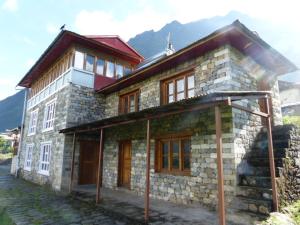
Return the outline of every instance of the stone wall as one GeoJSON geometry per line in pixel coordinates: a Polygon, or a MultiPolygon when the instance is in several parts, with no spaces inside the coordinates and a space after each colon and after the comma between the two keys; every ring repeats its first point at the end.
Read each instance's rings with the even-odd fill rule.
{"type": "Polygon", "coordinates": [[[65,137],[63,134],[59,134],[58,131],[66,126],[68,105],[68,98],[64,97],[68,95],[69,90],[68,86],[67,86],[46,100],[42,102],[29,111],[26,111],[23,138],[21,145],[21,149],[19,157],[19,163],[21,170],[21,176],[27,180],[40,184],[46,184],[50,186],[55,189],[59,190],[60,189],[62,169],[64,145],[65,137]],[[51,141],[52,143],[49,177],[38,173],[39,169],[39,165],[41,142],[45,141],[51,141]],[[43,124],[45,105],[54,98],[56,98],[56,106],[54,124],[54,129],[49,131],[43,132],[43,124]],[[28,136],[28,128],[30,119],[30,115],[31,111],[38,109],[38,118],[36,131],[35,135],[28,136]],[[24,170],[25,157],[27,144],[34,144],[32,155],[32,162],[31,171],[24,170]]]}
{"type": "MultiPolygon", "coordinates": [[[[59,190],[68,186],[70,166],[72,147],[72,139],[69,135],[59,134],[59,130],[67,127],[97,120],[103,118],[104,110],[103,105],[105,101],[103,96],[94,93],[93,89],[88,88],[81,86],[70,84],[46,100],[42,102],[26,113],[24,133],[20,155],[20,168],[24,167],[26,148],[26,144],[34,144],[32,163],[32,168],[30,172],[22,169],[21,173],[24,178],[40,184],[48,184],[55,189],[59,190]],[[38,173],[41,141],[51,141],[52,143],[50,166],[50,172],[49,176],[42,175],[38,173]],[[46,132],[42,132],[43,121],[44,117],[45,104],[55,98],[56,98],[56,105],[54,125],[54,129],[46,132]],[[38,108],[39,110],[36,134],[28,137],[28,128],[30,117],[30,112],[38,108]]],[[[79,149],[77,152],[77,157],[79,157],[79,149]]]]}
{"type": "MultiPolygon", "coordinates": [[[[195,202],[205,204],[211,207],[215,207],[217,203],[217,172],[214,110],[210,109],[205,111],[199,112],[187,113],[155,120],[151,121],[151,169],[150,173],[151,184],[150,189],[151,197],[179,203],[188,203],[195,202]],[[161,173],[155,171],[155,142],[161,135],[174,134],[178,134],[189,131],[192,132],[191,142],[192,144],[191,155],[191,176],[186,176],[161,173]]],[[[139,195],[144,194],[145,184],[146,152],[146,129],[141,129],[142,127],[146,128],[145,121],[135,124],[106,129],[105,134],[106,139],[104,147],[104,158],[103,185],[106,187],[117,189],[118,167],[118,144],[120,140],[132,139],[131,190],[139,195]]],[[[234,163],[232,127],[232,110],[228,107],[222,109],[222,118],[223,122],[222,126],[223,134],[225,186],[226,196],[226,201],[230,202],[234,194],[234,186],[236,182],[236,170],[234,163]]]]}

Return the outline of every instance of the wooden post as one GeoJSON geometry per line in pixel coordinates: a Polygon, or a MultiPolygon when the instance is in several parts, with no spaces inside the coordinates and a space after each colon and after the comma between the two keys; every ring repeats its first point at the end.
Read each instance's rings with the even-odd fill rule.
{"type": "Polygon", "coordinates": [[[149,218],[149,201],[150,183],[150,121],[148,118],[147,123],[147,128],[146,151],[146,175],[145,192],[145,222],[148,222],[149,218]]]}
{"type": "Polygon", "coordinates": [[[217,160],[218,180],[218,198],[219,218],[219,223],[220,225],[224,225],[226,224],[225,219],[225,209],[224,190],[224,186],[223,167],[222,146],[222,125],[220,108],[219,106],[215,106],[215,114],[216,134],[216,140],[217,160]]]}
{"type": "Polygon", "coordinates": [[[269,162],[271,176],[272,190],[273,207],[274,211],[278,211],[278,197],[277,192],[276,179],[275,166],[273,149],[272,130],[272,125],[271,127],[272,120],[271,116],[270,103],[268,97],[266,97],[266,102],[267,114],[269,115],[266,120],[267,131],[268,141],[269,162]]]}
{"type": "Polygon", "coordinates": [[[73,136],[72,151],[71,166],[71,174],[69,188],[69,193],[73,192],[72,191],[73,184],[74,170],[75,153],[76,145],[76,134],[74,131],[73,136]]]}
{"type": "Polygon", "coordinates": [[[100,199],[101,193],[100,195],[100,190],[102,183],[103,164],[103,127],[100,131],[100,137],[99,156],[98,165],[97,182],[96,199],[96,203],[97,205],[100,201],[100,199]]]}

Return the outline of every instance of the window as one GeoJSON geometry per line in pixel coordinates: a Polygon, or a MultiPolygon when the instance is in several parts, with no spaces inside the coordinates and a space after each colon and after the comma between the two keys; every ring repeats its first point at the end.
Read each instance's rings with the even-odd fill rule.
{"type": "Polygon", "coordinates": [[[24,169],[28,171],[31,171],[32,160],[33,144],[27,144],[26,147],[25,160],[24,169]]]}
{"type": "Polygon", "coordinates": [[[92,72],[94,72],[94,69],[95,57],[91,55],[87,54],[86,57],[85,70],[92,72]]]}
{"type": "Polygon", "coordinates": [[[174,78],[169,79],[162,82],[162,100],[163,104],[171,103],[177,101],[179,101],[183,99],[190,98],[195,96],[195,90],[194,75],[190,73],[183,75],[177,76],[174,78]]]}
{"type": "Polygon", "coordinates": [[[130,68],[126,67],[124,67],[124,75],[127,75],[131,73],[132,71],[130,68]]]}
{"type": "Polygon", "coordinates": [[[51,152],[51,142],[44,142],[42,143],[41,144],[40,158],[39,165],[39,173],[43,174],[44,175],[49,175],[50,160],[51,152]]]}
{"type": "Polygon", "coordinates": [[[123,77],[124,73],[123,66],[119,64],[116,64],[116,77],[119,78],[123,77]]]}
{"type": "Polygon", "coordinates": [[[75,51],[74,67],[79,69],[83,69],[84,61],[84,53],[77,51],[75,51]]]}
{"type": "Polygon", "coordinates": [[[55,114],[56,99],[54,99],[46,104],[45,109],[44,118],[43,129],[44,131],[51,130],[53,129],[55,114]]]}
{"type": "Polygon", "coordinates": [[[104,60],[100,59],[97,59],[96,68],[96,73],[100,75],[104,75],[104,62],[105,64],[104,60]]]}
{"type": "Polygon", "coordinates": [[[184,175],[189,175],[191,166],[190,162],[191,154],[191,142],[189,136],[184,136],[182,137],[174,137],[163,139],[157,140],[156,161],[156,171],[159,172],[175,174],[184,175]]]}
{"type": "Polygon", "coordinates": [[[114,76],[115,64],[113,62],[107,61],[106,64],[106,76],[109,77],[113,78],[114,76]]]}
{"type": "Polygon", "coordinates": [[[37,110],[31,112],[30,118],[28,131],[28,135],[33,135],[37,132],[36,131],[38,116],[38,109],[35,109],[37,110]]]}
{"type": "Polygon", "coordinates": [[[136,91],[120,96],[119,106],[119,113],[122,114],[128,113],[130,112],[134,112],[138,111],[139,107],[138,108],[139,102],[139,90],[136,90],[136,91]]]}

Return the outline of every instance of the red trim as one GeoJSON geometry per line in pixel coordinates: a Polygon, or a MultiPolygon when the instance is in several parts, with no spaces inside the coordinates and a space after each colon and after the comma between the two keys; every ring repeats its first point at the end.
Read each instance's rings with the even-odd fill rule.
{"type": "Polygon", "coordinates": [[[95,76],[94,85],[94,89],[97,90],[98,90],[115,82],[116,80],[116,79],[103,76],[104,75],[97,75],[95,76]]]}
{"type": "MultiPolygon", "coordinates": [[[[140,56],[131,52],[131,54],[127,53],[130,51],[124,51],[115,47],[99,41],[91,39],[69,31],[62,31],[50,45],[42,55],[31,69],[27,73],[18,84],[17,86],[30,87],[33,81],[39,78],[45,70],[46,70],[73,44],[78,44],[96,50],[101,51],[129,62],[131,64],[136,65],[144,59],[140,56]]],[[[120,42],[117,43],[121,46],[120,42]]]]}

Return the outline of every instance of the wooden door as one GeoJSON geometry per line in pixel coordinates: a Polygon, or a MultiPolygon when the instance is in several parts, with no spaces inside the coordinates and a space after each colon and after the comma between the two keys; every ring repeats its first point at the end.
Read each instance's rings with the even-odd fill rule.
{"type": "Polygon", "coordinates": [[[122,141],[119,146],[119,186],[128,188],[129,189],[130,188],[131,174],[131,141],[122,141]]]}
{"type": "Polygon", "coordinates": [[[81,141],[80,144],[80,158],[79,179],[79,184],[96,184],[97,177],[98,173],[99,143],[100,142],[92,141],[81,141]]]}

